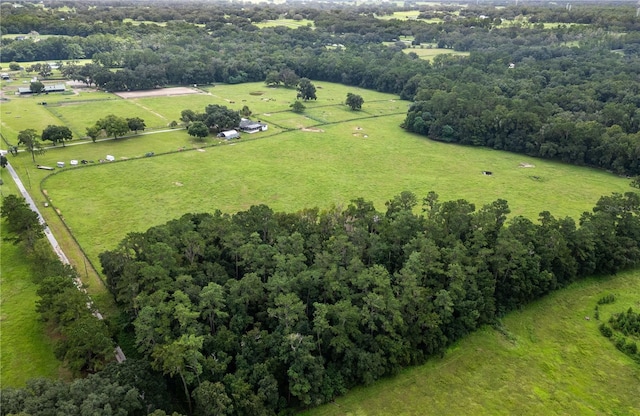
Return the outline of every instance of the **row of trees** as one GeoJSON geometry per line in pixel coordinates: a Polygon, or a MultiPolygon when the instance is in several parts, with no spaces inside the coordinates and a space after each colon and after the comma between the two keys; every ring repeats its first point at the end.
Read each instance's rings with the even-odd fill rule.
{"type": "Polygon", "coordinates": [[[79,378],[70,383],[47,379],[30,379],[24,388],[2,388],[0,398],[0,406],[3,415],[20,415],[43,416],[62,413],[66,416],[81,416],[89,414],[97,414],[107,416],[127,415],[132,416],[167,416],[165,410],[171,407],[166,390],[168,385],[151,370],[149,364],[143,361],[129,359],[121,364],[111,363],[103,370],[95,374],[91,374],[85,378],[79,378]]]}
{"type": "Polygon", "coordinates": [[[495,323],[501,315],[580,278],[595,274],[607,274],[640,264],[640,196],[637,192],[602,197],[591,213],[583,213],[578,224],[570,218],[555,218],[548,212],[541,213],[537,223],[518,216],[508,219],[508,202],[500,199],[477,210],[473,204],[463,200],[442,202],[433,191],[421,200],[407,191],[386,202],[386,210],[380,211],[363,198],[353,200],[346,208],[307,209],[297,213],[279,213],[262,205],[234,214],[189,214],[142,233],[130,233],[116,249],[99,255],[109,288],[119,306],[128,314],[139,352],[158,370],[175,380],[185,402],[199,414],[274,414],[288,407],[309,406],[330,400],[355,385],[366,384],[440,352],[451,343],[482,325],[495,323]],[[422,204],[421,214],[414,212],[422,204]]]}
{"type": "MultiPolygon", "coordinates": [[[[18,133],[17,142],[18,146],[23,146],[26,151],[30,153],[35,164],[35,156],[44,154],[46,150],[42,141],[51,141],[53,145],[60,143],[64,146],[66,142],[73,140],[73,133],[67,126],[48,125],[39,136],[35,129],[27,129],[23,130],[18,133]]],[[[135,133],[146,128],[144,120],[138,117],[126,118],[113,115],[109,115],[104,118],[97,121],[95,125],[87,128],[85,133],[95,142],[102,133],[117,138],[131,131],[135,133]]],[[[13,145],[10,150],[12,154],[17,155],[18,147],[13,145]]]]}
{"type": "MultiPolygon", "coordinates": [[[[166,27],[122,26],[117,34],[95,34],[85,40],[95,62],[83,66],[71,65],[61,68],[66,76],[109,90],[142,89],[168,84],[201,84],[220,82],[266,81],[268,85],[298,86],[301,100],[313,99],[315,93],[303,79],[335,82],[399,94],[402,98],[416,102],[405,123],[405,128],[436,139],[490,147],[605,168],[622,174],[637,175],[639,170],[637,140],[640,116],[637,109],[640,104],[639,67],[640,38],[634,31],[611,36],[590,26],[564,26],[548,29],[538,24],[502,27],[478,25],[480,9],[465,12],[462,18],[439,24],[400,20],[380,21],[372,13],[346,8],[331,13],[320,10],[306,10],[298,14],[315,20],[316,30],[305,27],[293,30],[282,27],[259,29],[238,19],[234,25],[211,23],[207,30],[190,24],[171,24],[166,27]],[[384,47],[382,41],[396,40],[402,35],[413,36],[416,48],[427,44],[471,52],[469,57],[440,56],[428,62],[398,46],[384,47]]],[[[587,8],[574,16],[600,14],[593,24],[612,27],[627,20],[618,9],[587,8]]],[[[511,17],[516,9],[530,17],[542,15],[542,9],[527,7],[501,11],[511,17]]],[[[78,44],[76,39],[59,38],[54,50],[63,50],[65,45],[78,44]]],[[[498,11],[491,9],[491,19],[499,18],[498,11]]],[[[45,39],[37,43],[38,48],[53,40],[45,39]]]]}
{"type": "Polygon", "coordinates": [[[121,364],[114,363],[114,346],[112,330],[104,321],[98,319],[86,305],[89,305],[87,295],[76,286],[79,281],[76,270],[60,262],[44,237],[43,228],[36,212],[32,211],[24,199],[15,195],[8,195],[3,198],[0,210],[0,217],[7,232],[7,240],[20,246],[29,261],[31,278],[36,282],[38,299],[36,308],[55,339],[55,354],[75,376],[89,376],[75,379],[72,383],[46,379],[33,379],[28,381],[25,388],[16,389],[3,387],[0,393],[0,413],[4,415],[14,414],[45,415],[55,414],[76,415],[94,414],[111,415],[165,415],[164,410],[171,409],[166,383],[160,374],[153,371],[148,363],[130,358],[121,364]]]}
{"type": "MultiPolygon", "coordinates": [[[[579,88],[550,88],[540,93],[539,97],[545,96],[545,101],[532,101],[515,97],[509,97],[501,91],[496,92],[493,87],[473,82],[444,89],[439,87],[419,89],[415,96],[416,100],[410,108],[403,125],[407,130],[428,136],[432,139],[522,153],[532,156],[560,160],[573,164],[600,167],[622,175],[640,175],[640,114],[636,103],[609,101],[598,109],[572,112],[553,108],[552,102],[562,100],[571,100],[571,94],[579,88]],[[561,90],[563,95],[551,96],[552,91],[559,94],[561,90]]],[[[587,103],[583,102],[578,106],[583,107],[587,103]]]]}
{"type": "Polygon", "coordinates": [[[63,361],[76,374],[84,374],[98,371],[114,357],[113,341],[105,323],[94,316],[87,306],[88,296],[75,285],[79,280],[76,271],[70,267],[61,263],[52,251],[44,236],[43,227],[36,212],[32,211],[24,199],[15,195],[8,195],[3,199],[0,214],[14,243],[20,244],[26,254],[32,261],[33,278],[38,286],[37,292],[39,299],[36,305],[36,309],[58,338],[55,349],[56,356],[63,361]]]}
{"type": "Polygon", "coordinates": [[[96,122],[94,126],[88,127],[86,131],[87,136],[91,138],[94,143],[103,131],[108,136],[113,136],[115,140],[119,137],[124,135],[130,131],[136,133],[139,131],[144,131],[146,127],[144,120],[138,117],[126,118],[110,114],[96,122]]]}

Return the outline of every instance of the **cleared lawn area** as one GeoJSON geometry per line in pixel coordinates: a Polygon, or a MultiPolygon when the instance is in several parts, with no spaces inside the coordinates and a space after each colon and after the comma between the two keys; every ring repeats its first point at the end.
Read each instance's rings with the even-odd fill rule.
{"type": "MultiPolygon", "coordinates": [[[[0,387],[23,387],[28,379],[36,377],[59,378],[69,377],[54,355],[53,343],[47,336],[45,326],[35,309],[37,287],[32,280],[28,263],[20,249],[5,239],[8,235],[0,223],[0,262],[1,266],[0,285],[0,387]]],[[[0,173],[3,183],[1,187],[3,196],[18,193],[6,169],[0,169],[0,173]]]]}
{"type": "Polygon", "coordinates": [[[18,133],[23,130],[33,128],[39,133],[50,124],[57,125],[66,124],[48,111],[46,106],[38,105],[43,99],[36,97],[17,97],[7,101],[0,102],[0,124],[2,127],[2,133],[6,139],[15,144],[17,140],[18,133]]]}
{"type": "MultiPolygon", "coordinates": [[[[262,83],[208,87],[211,94],[81,103],[53,108],[69,110],[68,117],[92,123],[115,109],[177,115],[185,108],[203,112],[205,104],[222,104],[238,110],[247,104],[253,112],[252,118],[270,123],[269,131],[243,136],[239,141],[223,142],[214,137],[197,143],[181,129],[114,140],[55,148],[36,158],[38,164],[54,167],[58,161],[105,159],[108,153],[123,163],[90,164],[84,167],[57,169],[56,174],[41,182],[50,172],[36,169],[28,154],[9,158],[37,200],[44,202],[46,197],[37,191],[40,186],[46,190],[54,207],[60,209],[66,223],[98,269],[97,254],[116,245],[130,231],[141,231],[189,212],[221,210],[232,213],[262,202],[279,211],[293,211],[315,206],[325,209],[333,204],[345,205],[358,196],[373,201],[379,210],[384,210],[384,202],[406,189],[421,198],[433,189],[444,200],[463,198],[480,206],[500,198],[508,199],[513,213],[536,219],[540,211],[548,210],[557,216],[570,216],[577,220],[582,212],[591,209],[600,196],[629,190],[629,181],[606,173],[487,149],[448,145],[407,133],[399,127],[409,104],[394,96],[319,81],[316,101],[308,102],[306,113],[296,114],[288,110],[296,91],[282,88],[268,88],[262,83]],[[342,102],[348,92],[359,93],[365,100],[362,111],[350,111],[342,102]],[[493,171],[493,176],[481,175],[484,170],[493,171]],[[155,158],[143,157],[148,152],[155,152],[155,158]],[[84,109],[93,105],[93,113],[84,109]],[[205,149],[178,152],[201,147],[205,149]]],[[[49,223],[65,234],[63,224],[50,207],[42,212],[49,223]]],[[[67,251],[75,250],[70,235],[60,245],[67,251]]],[[[92,295],[104,293],[96,283],[89,281],[92,295]]],[[[80,257],[75,265],[84,268],[80,257]]]]}
{"type": "MultiPolygon", "coordinates": [[[[268,136],[252,135],[256,140],[235,142],[220,146],[117,163],[98,164],[84,168],[68,169],[46,179],[43,186],[90,257],[95,261],[99,253],[112,247],[130,231],[141,231],[186,213],[220,210],[235,212],[263,202],[276,210],[293,211],[315,206],[326,208],[333,204],[346,204],[352,199],[361,196],[374,202],[378,210],[384,210],[384,202],[406,189],[422,197],[433,189],[445,200],[464,198],[480,206],[499,198],[508,199],[514,213],[536,218],[539,211],[548,210],[557,216],[569,215],[576,219],[584,210],[590,210],[600,196],[614,191],[623,192],[629,189],[628,181],[603,172],[545,161],[487,149],[447,145],[406,133],[398,127],[405,115],[393,115],[322,126],[311,131],[294,131],[268,136]],[[483,170],[492,170],[493,176],[481,175],[483,170]],[[521,163],[535,165],[528,168],[519,167],[521,163]]],[[[158,149],[150,146],[158,135],[149,135],[117,143],[112,141],[99,143],[99,151],[113,153],[117,158],[138,156],[158,149]]],[[[49,163],[84,156],[93,144],[51,150],[41,158],[49,163]]],[[[177,138],[185,132],[165,133],[168,143],[177,138]]],[[[24,154],[15,159],[28,161],[24,154]]]]}
{"type": "Polygon", "coordinates": [[[74,139],[83,136],[87,127],[94,124],[100,117],[95,114],[104,114],[100,112],[93,113],[91,121],[78,122],[75,117],[81,113],[86,106],[90,104],[95,108],[105,107],[105,101],[110,100],[116,103],[118,99],[112,94],[89,90],[73,95],[69,95],[58,93],[53,93],[45,95],[11,96],[8,101],[0,101],[0,124],[2,128],[2,133],[10,142],[15,143],[19,132],[32,127],[39,133],[49,125],[67,125],[74,133],[74,139]],[[40,105],[42,101],[47,102],[46,106],[40,105]],[[59,103],[64,106],[54,106],[59,103]],[[90,123],[83,127],[85,122],[90,123]]]}
{"type": "MultiPolygon", "coordinates": [[[[240,110],[245,104],[256,114],[288,110],[290,105],[296,100],[297,90],[282,87],[278,88],[269,88],[263,83],[250,83],[235,85],[222,85],[207,88],[212,98],[212,104],[225,105],[230,108],[240,110]]],[[[320,106],[332,105],[344,103],[348,92],[360,95],[364,99],[363,109],[367,110],[367,103],[375,101],[397,99],[397,96],[338,84],[312,81],[316,89],[317,100],[313,100],[303,103],[309,108],[320,106]]]]}
{"type": "Polygon", "coordinates": [[[552,294],[520,311],[509,314],[503,321],[505,335],[491,328],[483,328],[449,348],[444,358],[433,358],[423,365],[405,370],[398,376],[380,381],[366,388],[357,388],[334,402],[304,413],[308,416],[353,415],[515,415],[638,415],[640,407],[640,366],[615,348],[611,342],[600,334],[593,312],[598,299],[613,292],[617,299],[614,304],[600,306],[600,320],[608,320],[612,313],[624,311],[631,306],[637,309],[640,296],[640,270],[620,274],[611,278],[589,279],[552,294]]]}
{"type": "Polygon", "coordinates": [[[468,52],[455,51],[451,49],[432,47],[429,45],[420,45],[418,46],[414,46],[403,49],[404,53],[408,54],[412,52],[416,54],[421,59],[431,61],[436,56],[441,55],[464,56],[469,56],[470,53],[468,52]]]}
{"type": "Polygon", "coordinates": [[[70,103],[65,105],[53,107],[48,107],[52,113],[56,115],[78,136],[84,135],[86,128],[94,125],[96,121],[110,114],[125,118],[140,117],[145,121],[147,128],[161,128],[166,127],[171,120],[165,118],[128,100],[92,101],[74,104],[70,103]]]}
{"type": "Polygon", "coordinates": [[[281,18],[283,19],[271,20],[263,22],[255,23],[253,24],[259,28],[267,28],[280,26],[284,26],[288,28],[294,29],[300,27],[304,27],[309,26],[314,27],[314,23],[313,20],[301,19],[302,20],[287,19],[281,18]]]}

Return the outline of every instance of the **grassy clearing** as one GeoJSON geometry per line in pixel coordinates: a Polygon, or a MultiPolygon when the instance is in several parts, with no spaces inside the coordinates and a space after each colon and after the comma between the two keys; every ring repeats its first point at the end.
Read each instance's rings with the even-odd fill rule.
{"type": "MultiPolygon", "coordinates": [[[[293,211],[312,206],[326,208],[333,204],[342,205],[359,196],[372,201],[382,211],[385,202],[405,189],[421,197],[433,189],[445,200],[464,198],[479,206],[499,198],[508,199],[514,214],[536,218],[539,211],[548,210],[557,216],[570,216],[577,219],[583,211],[590,210],[601,195],[628,190],[628,180],[602,172],[486,149],[443,144],[407,133],[400,128],[408,104],[391,95],[321,82],[316,84],[318,100],[306,103],[308,109],[302,114],[291,113],[288,107],[295,97],[295,90],[266,88],[262,83],[208,87],[210,94],[106,101],[107,109],[97,107],[98,102],[76,103],[52,109],[69,111],[67,118],[96,120],[116,108],[121,112],[135,108],[173,119],[185,108],[202,111],[207,104],[222,104],[238,110],[247,104],[254,113],[253,118],[270,123],[269,131],[244,136],[239,142],[223,143],[212,136],[202,143],[193,141],[183,129],[54,149],[36,158],[39,164],[53,166],[59,161],[104,159],[108,153],[124,163],[93,164],[77,168],[66,168],[42,183],[54,207],[59,209],[66,223],[96,266],[98,253],[111,248],[129,232],[142,230],[189,212],[209,212],[215,209],[235,212],[263,202],[276,210],[293,211]],[[342,103],[348,92],[360,94],[365,102],[362,111],[352,112],[342,103]],[[493,176],[482,176],[482,170],[492,170],[493,176]],[[92,104],[94,113],[86,112],[83,107],[92,104]],[[155,152],[155,158],[142,157],[148,152],[155,152]],[[199,150],[175,152],[182,148],[188,150],[205,146],[199,150]],[[520,167],[521,163],[535,165],[529,168],[520,167]]],[[[36,199],[44,203],[45,197],[37,191],[41,182],[50,173],[35,168],[27,154],[10,159],[36,199]]],[[[47,221],[65,236],[62,247],[69,252],[75,250],[73,241],[53,209],[43,211],[47,221]]],[[[96,279],[87,283],[100,296],[105,292],[96,279]]],[[[16,119],[7,119],[7,125],[17,132],[16,119]]],[[[75,263],[80,271],[85,267],[80,256],[75,263]]]]}
{"type": "Polygon", "coordinates": [[[57,125],[64,124],[61,120],[56,117],[47,110],[46,106],[38,105],[42,98],[34,97],[18,97],[8,102],[0,102],[0,124],[2,127],[2,133],[6,139],[15,144],[17,140],[18,133],[23,130],[33,128],[39,133],[50,124],[57,125]]]}
{"type": "MultiPolygon", "coordinates": [[[[101,251],[110,248],[130,231],[140,231],[188,212],[211,211],[218,208],[230,213],[264,202],[276,210],[293,211],[312,206],[327,207],[332,204],[344,204],[359,195],[373,201],[379,209],[384,209],[384,202],[404,190],[410,190],[421,196],[434,189],[444,200],[465,198],[479,205],[504,197],[510,202],[513,212],[535,218],[540,211],[549,210],[559,216],[569,215],[575,218],[593,206],[599,196],[614,191],[624,192],[628,187],[628,181],[605,173],[490,150],[447,145],[405,133],[398,128],[404,115],[368,118],[301,131],[294,131],[261,138],[256,133],[257,140],[159,156],[121,163],[103,164],[65,171],[50,177],[43,183],[54,205],[59,208],[81,244],[94,260],[101,251]],[[494,172],[493,176],[485,176],[480,173],[488,168],[494,172]],[[519,163],[535,164],[534,168],[520,168],[519,163]],[[113,215],[116,211],[119,219],[114,224],[113,215]]],[[[118,143],[106,142],[96,144],[100,152],[113,152],[119,159],[126,149],[132,157],[157,148],[151,146],[157,135],[148,135],[118,143]]],[[[93,144],[49,151],[42,159],[51,162],[95,148],[93,144]]],[[[171,133],[166,133],[168,142],[172,142],[171,133]]]]}
{"type": "Polygon", "coordinates": [[[24,40],[25,39],[29,39],[35,41],[42,40],[50,38],[59,37],[72,37],[68,35],[52,35],[38,34],[38,35],[27,33],[19,34],[15,34],[5,34],[1,36],[1,38],[15,40],[20,39],[24,40]]]}
{"type": "Polygon", "coordinates": [[[149,21],[143,20],[145,21],[135,20],[130,18],[126,18],[121,21],[125,24],[130,24],[134,26],[138,26],[143,24],[146,25],[154,25],[162,27],[165,27],[167,24],[167,22],[159,22],[149,21]]]}
{"type": "Polygon", "coordinates": [[[432,61],[434,57],[440,55],[463,56],[469,56],[470,52],[456,51],[449,49],[443,48],[431,47],[431,45],[421,45],[417,46],[414,46],[403,49],[403,52],[407,54],[411,53],[415,53],[421,59],[425,60],[432,61]]]}
{"type": "MultiPolygon", "coordinates": [[[[32,282],[28,263],[18,247],[3,241],[1,245],[1,254],[2,270],[0,302],[1,306],[0,317],[1,322],[0,341],[0,387],[22,387],[28,379],[36,377],[56,378],[63,375],[63,370],[59,361],[55,358],[52,340],[46,336],[44,323],[40,321],[39,314],[34,310],[37,298],[35,293],[37,286],[32,282]]],[[[2,232],[1,237],[6,238],[6,233],[2,232]]]]}
{"type": "MultiPolygon", "coordinates": [[[[407,47],[402,50],[405,54],[414,53],[421,59],[429,61],[432,61],[434,57],[441,55],[464,56],[469,56],[470,52],[453,51],[455,50],[444,48],[438,48],[436,44],[425,43],[418,45],[412,45],[414,38],[413,36],[400,36],[398,41],[403,43],[407,47]]],[[[387,46],[393,46],[398,42],[381,42],[387,46]]]]}
{"type": "MultiPolygon", "coordinates": [[[[0,289],[0,387],[23,387],[28,379],[36,377],[59,378],[67,378],[68,374],[54,356],[53,343],[47,336],[45,325],[40,320],[35,308],[37,286],[32,281],[28,264],[20,248],[3,239],[9,236],[3,228],[0,232],[0,262],[1,266],[0,289]]],[[[6,169],[1,169],[0,173],[3,183],[0,187],[3,195],[16,194],[17,190],[6,169]]]]}
{"type": "MultiPolygon", "coordinates": [[[[444,21],[443,19],[439,18],[422,19],[418,18],[418,17],[421,12],[418,10],[412,10],[406,11],[395,12],[391,15],[386,15],[374,16],[378,19],[383,20],[389,20],[393,19],[402,20],[419,20],[428,23],[440,23],[444,21]]],[[[433,5],[435,4],[429,3],[425,3],[428,5],[433,5]]],[[[424,4],[423,2],[419,4],[424,4]]]]}
{"type": "Polygon", "coordinates": [[[94,125],[97,120],[109,114],[113,114],[119,117],[127,118],[138,117],[142,118],[145,122],[148,128],[164,128],[171,121],[128,100],[111,100],[107,101],[92,101],[54,107],[46,107],[53,114],[54,114],[78,136],[84,135],[86,128],[94,125]]]}
{"type": "Polygon", "coordinates": [[[280,26],[284,26],[288,28],[295,29],[300,27],[304,27],[309,26],[313,28],[314,24],[313,20],[304,19],[298,20],[281,18],[281,19],[265,21],[253,24],[259,28],[267,28],[280,26]]]}
{"type": "Polygon", "coordinates": [[[377,18],[381,20],[385,20],[398,19],[398,20],[417,19],[420,12],[419,10],[411,10],[409,11],[394,12],[392,15],[379,15],[381,16],[376,15],[376,19],[377,18]]]}
{"type": "Polygon", "coordinates": [[[589,279],[552,294],[521,311],[509,314],[503,321],[505,335],[491,328],[483,328],[451,347],[443,358],[430,359],[425,365],[405,370],[396,377],[383,380],[365,388],[358,388],[332,403],[303,413],[308,416],[353,415],[409,415],[426,414],[449,415],[471,414],[476,415],[559,415],[563,414],[580,415],[640,415],[640,366],[615,348],[609,340],[600,335],[593,313],[597,300],[608,293],[615,293],[618,300],[613,304],[600,307],[601,320],[607,320],[611,314],[632,307],[637,308],[640,301],[640,271],[636,270],[610,278],[589,279]]]}

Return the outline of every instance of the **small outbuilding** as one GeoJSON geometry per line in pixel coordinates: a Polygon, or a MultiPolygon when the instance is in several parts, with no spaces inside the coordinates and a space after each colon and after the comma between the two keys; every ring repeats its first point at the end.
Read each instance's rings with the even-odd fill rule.
{"type": "Polygon", "coordinates": [[[246,118],[242,118],[239,124],[239,128],[242,132],[249,133],[255,133],[261,131],[265,131],[268,129],[268,125],[259,121],[257,122],[251,120],[246,118]]]}
{"type": "Polygon", "coordinates": [[[78,160],[71,160],[70,163],[70,165],[75,166],[79,165],[78,164],[78,160]]]}
{"type": "Polygon", "coordinates": [[[112,155],[106,155],[106,160],[109,161],[115,161],[115,157],[112,155]]]}
{"type": "Polygon", "coordinates": [[[240,133],[236,130],[227,130],[229,131],[225,131],[218,133],[217,137],[226,139],[227,140],[233,139],[240,138],[240,133]]]}
{"type": "MultiPolygon", "coordinates": [[[[64,84],[56,84],[54,85],[45,85],[43,90],[42,93],[47,94],[51,92],[65,92],[66,88],[64,84]]],[[[34,92],[32,91],[31,91],[30,87],[19,87],[18,90],[18,94],[21,95],[31,94],[34,92]]]]}
{"type": "Polygon", "coordinates": [[[57,167],[62,168],[66,167],[65,166],[65,162],[61,161],[58,161],[57,163],[57,167]]]}

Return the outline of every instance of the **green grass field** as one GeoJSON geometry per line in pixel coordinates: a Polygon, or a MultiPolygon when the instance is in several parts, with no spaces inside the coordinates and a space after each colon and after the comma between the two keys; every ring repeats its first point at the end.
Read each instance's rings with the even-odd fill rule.
{"type": "MultiPolygon", "coordinates": [[[[558,216],[569,215],[577,219],[582,212],[591,208],[602,194],[627,191],[628,181],[606,173],[538,160],[491,150],[453,146],[431,141],[396,130],[403,116],[366,119],[322,127],[321,131],[297,131],[269,136],[249,142],[171,154],[121,163],[102,164],[79,169],[68,169],[48,178],[43,185],[56,208],[60,209],[77,238],[93,259],[103,250],[110,248],[130,231],[139,231],[189,212],[211,211],[218,208],[228,212],[246,209],[253,204],[265,203],[277,210],[293,211],[312,206],[326,208],[333,204],[342,205],[359,196],[372,200],[381,211],[385,201],[404,190],[411,190],[421,197],[431,190],[438,192],[443,200],[465,198],[479,205],[504,197],[510,202],[513,213],[535,218],[540,211],[548,210],[558,216]],[[118,222],[105,221],[118,211],[118,222]],[[480,174],[487,168],[495,174],[489,177],[480,174]],[[535,164],[533,168],[521,168],[520,163],[535,164]],[[531,179],[534,174],[541,180],[531,179]]],[[[87,151],[112,152],[117,158],[141,156],[148,150],[158,151],[159,134],[128,139],[115,149],[116,143],[106,142],[53,150],[37,160],[54,165],[57,158],[87,157],[87,151]]],[[[173,142],[172,133],[188,141],[183,131],[162,134],[168,144],[173,142]]],[[[16,159],[26,160],[25,154],[16,159]]]]}
{"type": "MultiPolygon", "coordinates": [[[[414,53],[421,59],[429,61],[433,60],[436,56],[441,55],[464,56],[470,56],[469,52],[454,51],[453,49],[442,48],[438,48],[436,44],[425,43],[418,45],[412,45],[414,38],[413,36],[400,36],[397,41],[403,42],[407,47],[402,50],[405,54],[414,53]]],[[[396,42],[381,42],[387,46],[392,46],[396,44],[396,42]]]]}
{"type": "Polygon", "coordinates": [[[597,300],[609,293],[616,294],[617,302],[600,307],[600,320],[608,320],[611,314],[631,308],[637,309],[640,303],[640,270],[620,274],[611,278],[589,279],[552,294],[520,311],[511,313],[503,319],[504,334],[490,328],[484,328],[458,342],[448,350],[443,358],[433,358],[423,365],[407,369],[395,377],[383,380],[365,388],[357,388],[331,403],[304,413],[305,416],[425,415],[640,415],[640,366],[614,347],[610,341],[601,335],[593,315],[597,300]]]}
{"type": "MultiPolygon", "coordinates": [[[[143,110],[159,118],[173,119],[186,107],[201,112],[206,104],[222,104],[238,110],[245,104],[255,113],[252,117],[272,124],[269,131],[245,136],[238,142],[217,146],[221,142],[212,137],[201,143],[195,142],[182,130],[53,149],[36,159],[39,164],[53,166],[59,161],[104,159],[108,153],[124,163],[95,164],[82,168],[66,168],[42,183],[54,207],[60,210],[66,222],[95,265],[99,253],[112,247],[130,231],[139,231],[189,212],[220,210],[234,212],[263,202],[276,210],[294,211],[313,206],[347,205],[352,198],[362,197],[373,201],[380,211],[386,201],[407,189],[421,197],[433,189],[445,200],[463,198],[480,206],[499,198],[508,199],[514,214],[536,218],[539,211],[548,210],[557,216],[579,217],[581,213],[592,208],[599,196],[629,190],[629,181],[600,171],[556,163],[488,149],[448,145],[407,133],[399,127],[404,118],[408,104],[390,95],[327,83],[316,83],[318,100],[305,103],[307,110],[302,114],[293,113],[287,108],[294,98],[295,90],[266,88],[262,83],[208,87],[210,95],[198,94],[183,96],[83,103],[79,101],[60,107],[32,106],[44,115],[64,111],[65,119],[73,119],[77,130],[81,121],[101,117],[102,111],[124,113],[143,110]],[[360,94],[365,100],[362,111],[350,111],[342,102],[348,91],[360,94]],[[205,146],[201,150],[166,154],[162,153],[205,146]],[[142,158],[148,151],[156,153],[154,158],[142,158]],[[493,176],[481,175],[483,170],[492,170],[493,176]],[[119,214],[116,223],[112,219],[115,211],[119,214]]],[[[10,160],[35,189],[50,172],[35,169],[27,154],[10,160]]],[[[55,212],[50,208],[44,215],[55,219],[55,212]]],[[[44,203],[45,196],[36,194],[44,203]]]]}
{"type": "Polygon", "coordinates": [[[307,26],[314,27],[314,21],[305,19],[298,20],[281,18],[281,19],[265,21],[265,22],[254,23],[254,25],[261,29],[264,28],[283,26],[288,28],[295,29],[299,27],[303,27],[307,26]]]}
{"type": "MultiPolygon", "coordinates": [[[[22,387],[28,379],[36,377],[59,378],[68,378],[69,374],[61,367],[60,363],[54,356],[52,340],[46,335],[46,328],[35,309],[37,287],[31,278],[28,263],[19,247],[4,239],[9,236],[0,224],[0,287],[0,387],[22,387]]],[[[0,187],[3,196],[18,193],[6,169],[1,169],[0,172],[3,183],[0,187]]]]}
{"type": "MultiPolygon", "coordinates": [[[[252,118],[271,124],[268,130],[229,143],[210,137],[203,142],[195,141],[182,129],[99,142],[53,148],[37,158],[38,164],[55,166],[57,161],[104,159],[108,153],[115,156],[119,163],[94,163],[84,167],[57,169],[54,175],[36,168],[27,154],[9,158],[40,205],[49,196],[52,207],[42,210],[48,223],[79,271],[86,271],[69,229],[99,270],[98,253],[113,248],[130,231],[141,231],[189,212],[238,211],[263,202],[278,211],[294,211],[307,207],[344,206],[357,196],[373,201],[379,210],[384,210],[384,202],[407,189],[421,198],[433,189],[444,200],[463,198],[479,206],[499,198],[508,199],[513,214],[535,218],[543,210],[577,219],[582,212],[590,210],[601,195],[629,191],[629,180],[600,171],[486,149],[445,144],[404,132],[400,127],[409,104],[394,96],[318,81],[317,101],[308,102],[302,115],[288,110],[295,97],[295,90],[268,88],[262,83],[205,87],[207,94],[123,100],[107,94],[82,91],[73,97],[52,94],[46,100],[63,106],[42,106],[32,99],[16,99],[0,104],[3,135],[11,137],[23,128],[66,122],[78,130],[109,113],[151,115],[157,120],[176,120],[183,109],[202,111],[207,104],[221,104],[237,110],[246,104],[253,112],[252,118]],[[343,103],[348,91],[364,97],[363,111],[351,112],[343,103]],[[481,175],[483,170],[492,170],[493,176],[481,175]],[[156,152],[152,158],[143,157],[148,152],[156,152]]],[[[582,294],[572,302],[557,293],[519,314],[505,318],[505,326],[515,337],[515,343],[490,329],[482,330],[452,348],[443,360],[435,360],[367,389],[359,389],[335,404],[318,409],[319,414],[338,410],[338,414],[423,414],[423,409],[433,409],[433,414],[459,413],[514,414],[522,403],[531,403],[531,413],[599,414],[600,404],[627,415],[638,392],[630,380],[639,375],[606,339],[584,334],[578,330],[594,330],[596,322],[583,320],[593,307],[597,290],[618,290],[637,300],[639,288],[623,277],[597,283],[576,285],[572,290],[582,294]],[[572,336],[580,338],[565,345],[551,337],[556,333],[560,340],[572,336]],[[547,316],[545,310],[557,303],[563,308],[547,316]],[[614,374],[621,376],[606,387],[599,387],[614,374]],[[468,380],[472,387],[457,389],[462,380],[468,380]],[[482,364],[501,361],[505,364],[490,366],[482,364]],[[576,377],[575,387],[567,380],[576,377]]],[[[100,310],[114,310],[106,291],[91,271],[82,276],[100,310]]],[[[20,340],[6,342],[21,348],[20,340]]],[[[29,304],[16,309],[31,311],[29,304]]]]}
{"type": "Polygon", "coordinates": [[[439,55],[465,56],[469,56],[471,54],[468,52],[455,51],[451,49],[432,47],[429,45],[420,45],[418,46],[414,46],[403,49],[403,52],[407,54],[411,53],[415,53],[421,59],[431,61],[435,57],[439,55]]]}

